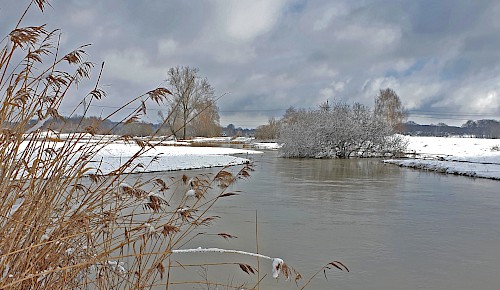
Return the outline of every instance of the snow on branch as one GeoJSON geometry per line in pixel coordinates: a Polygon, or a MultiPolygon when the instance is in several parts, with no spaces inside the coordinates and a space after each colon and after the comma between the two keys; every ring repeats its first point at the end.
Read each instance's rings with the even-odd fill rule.
{"type": "Polygon", "coordinates": [[[194,249],[184,249],[172,250],[172,252],[177,254],[182,253],[231,253],[245,255],[260,258],[266,259],[272,261],[272,268],[273,278],[278,278],[284,263],[283,259],[278,258],[274,258],[260,254],[248,252],[237,250],[224,249],[216,248],[203,248],[199,247],[194,249]]]}

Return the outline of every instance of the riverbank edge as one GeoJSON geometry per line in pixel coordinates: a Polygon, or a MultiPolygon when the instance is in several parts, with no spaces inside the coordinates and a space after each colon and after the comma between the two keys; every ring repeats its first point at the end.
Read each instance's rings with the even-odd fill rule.
{"type": "Polygon", "coordinates": [[[454,175],[465,176],[473,178],[482,178],[500,181],[500,164],[490,164],[460,161],[451,161],[431,160],[409,159],[402,160],[400,159],[388,159],[386,160],[382,160],[383,163],[388,164],[397,165],[401,167],[406,167],[421,170],[454,175]]]}

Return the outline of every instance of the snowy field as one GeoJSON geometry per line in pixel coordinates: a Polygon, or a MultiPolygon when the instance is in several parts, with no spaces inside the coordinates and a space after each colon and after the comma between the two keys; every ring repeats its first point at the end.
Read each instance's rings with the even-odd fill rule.
{"type": "Polygon", "coordinates": [[[409,167],[449,174],[463,175],[473,177],[486,178],[500,180],[500,139],[494,139],[463,138],[445,137],[422,137],[406,136],[407,140],[409,141],[408,152],[414,154],[410,159],[397,159],[384,160],[385,163],[395,164],[401,166],[409,167]]]}
{"type": "MultiPolygon", "coordinates": [[[[254,138],[244,137],[225,137],[203,138],[199,137],[191,140],[184,140],[178,141],[171,138],[155,138],[149,142],[156,146],[134,160],[128,172],[151,172],[183,170],[240,165],[250,162],[253,154],[262,154],[263,152],[254,150],[209,146],[215,144],[247,144],[250,148],[266,150],[272,150],[278,148],[276,143],[258,143],[254,146],[254,138]]],[[[82,144],[102,144],[102,148],[91,161],[89,173],[107,174],[115,170],[125,163],[141,149],[135,142],[124,142],[120,136],[108,135],[92,135],[83,133],[69,134],[58,134],[50,132],[42,132],[37,135],[38,138],[50,138],[60,141],[50,142],[42,142],[34,146],[35,152],[49,147],[56,150],[64,146],[62,141],[79,139],[82,144]]],[[[34,145],[27,141],[20,145],[20,153],[29,146],[34,145]]],[[[73,163],[81,155],[77,153],[72,157],[73,163]]],[[[28,160],[28,164],[32,164],[34,160],[28,160]]],[[[36,153],[30,156],[37,156],[36,153]]]]}
{"type": "MultiPolygon", "coordinates": [[[[214,167],[219,167],[249,163],[252,154],[261,154],[262,152],[258,151],[229,148],[215,147],[166,146],[156,146],[141,157],[137,158],[134,164],[141,163],[145,167],[138,167],[133,172],[150,172],[180,170],[194,169],[214,167]]],[[[141,148],[134,144],[113,143],[104,147],[93,160],[100,165],[100,169],[103,173],[107,173],[117,168],[135,154],[141,148]]]]}
{"type": "MultiPolygon", "coordinates": [[[[193,144],[208,143],[223,143],[227,144],[234,143],[245,143],[258,150],[276,150],[280,148],[279,144],[271,142],[254,142],[254,138],[240,137],[236,138],[226,137],[216,137],[214,138],[197,138],[187,141],[162,141],[161,144],[174,146],[157,146],[146,154],[136,159],[135,164],[144,164],[145,168],[136,168],[133,172],[151,172],[194,169],[229,166],[243,164],[249,162],[253,154],[261,154],[264,152],[253,150],[217,147],[189,146],[193,144]],[[157,156],[156,160],[152,161],[155,156],[157,156]]],[[[117,168],[140,149],[136,144],[127,144],[120,142],[116,142],[105,147],[94,159],[103,173],[107,173],[117,168]]]]}
{"type": "MultiPolygon", "coordinates": [[[[445,173],[500,180],[500,139],[490,139],[443,137],[423,137],[405,136],[409,143],[407,151],[409,158],[384,160],[385,163],[445,173]]],[[[194,169],[238,165],[247,163],[251,160],[253,154],[261,154],[261,151],[220,147],[188,146],[194,143],[230,143],[236,140],[225,137],[219,138],[197,138],[188,142],[167,141],[157,142],[155,147],[142,156],[136,159],[133,165],[133,172],[151,172],[194,169]],[[162,146],[167,144],[172,146],[162,146]]],[[[99,168],[101,173],[108,173],[116,169],[139,151],[140,147],[134,143],[125,143],[121,141],[116,141],[105,146],[92,161],[95,168],[99,168]]],[[[238,142],[249,144],[253,148],[260,150],[276,150],[280,147],[278,143],[265,142],[259,143],[250,138],[239,138],[238,142]]],[[[90,139],[85,142],[95,140],[90,139]]]]}

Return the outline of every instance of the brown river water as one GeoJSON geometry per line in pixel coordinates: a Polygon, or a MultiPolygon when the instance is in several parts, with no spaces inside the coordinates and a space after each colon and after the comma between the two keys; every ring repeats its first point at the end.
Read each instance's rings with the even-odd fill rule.
{"type": "MultiPolygon", "coordinates": [[[[325,276],[322,271],[305,289],[500,289],[500,182],[496,181],[431,173],[384,164],[377,159],[323,160],[278,158],[274,151],[254,157],[255,169],[250,179],[239,181],[233,188],[242,191],[240,195],[220,200],[211,213],[221,216],[220,221],[204,231],[229,233],[239,238],[226,241],[218,237],[195,239],[184,247],[215,247],[252,251],[256,251],[255,217],[257,212],[259,253],[273,257],[279,257],[307,278],[328,262],[340,260],[350,269],[349,273],[329,269],[325,276]]],[[[178,268],[173,275],[179,281],[211,279],[237,285],[242,281],[255,281],[236,266],[189,270],[178,268]]],[[[235,261],[256,264],[256,259],[232,255],[208,254],[187,254],[174,258],[181,263],[200,262],[235,261]]],[[[261,273],[269,273],[262,281],[260,289],[297,289],[295,283],[272,279],[270,261],[260,260],[261,273]]],[[[197,285],[178,285],[170,289],[208,289],[197,285]]],[[[219,169],[186,171],[187,174],[214,172],[219,169]]],[[[210,289],[227,289],[222,286],[218,288],[212,285],[210,289]]],[[[165,177],[177,174],[167,171],[165,177]]]]}

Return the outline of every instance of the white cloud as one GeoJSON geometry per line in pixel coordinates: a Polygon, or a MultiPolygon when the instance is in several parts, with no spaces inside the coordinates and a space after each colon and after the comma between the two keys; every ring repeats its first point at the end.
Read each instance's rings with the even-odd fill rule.
{"type": "Polygon", "coordinates": [[[278,20],[285,1],[279,0],[272,1],[264,0],[247,0],[229,1],[221,0],[217,2],[217,8],[219,12],[217,16],[220,27],[226,34],[229,37],[237,41],[249,42],[272,29],[274,25],[278,20]]]}
{"type": "Polygon", "coordinates": [[[324,63],[323,63],[313,69],[313,72],[315,76],[322,77],[332,78],[338,75],[338,71],[337,71],[329,66],[328,64],[324,63]]]}
{"type": "Polygon", "coordinates": [[[176,52],[178,45],[178,44],[175,40],[171,39],[160,39],[158,42],[158,50],[160,55],[163,56],[168,56],[173,54],[176,52]]]}
{"type": "Polygon", "coordinates": [[[345,88],[349,82],[351,80],[347,80],[345,81],[333,81],[331,84],[332,88],[337,92],[342,92],[345,88]]]}
{"type": "Polygon", "coordinates": [[[398,94],[404,106],[408,109],[413,109],[418,108],[423,105],[426,100],[428,100],[441,92],[445,86],[437,81],[436,81],[404,79],[397,79],[393,77],[380,77],[382,78],[370,79],[366,81],[361,90],[364,98],[369,105],[372,105],[374,98],[379,93],[380,89],[391,88],[398,94]]]}
{"type": "Polygon", "coordinates": [[[464,81],[460,87],[455,87],[449,94],[451,97],[444,98],[436,102],[436,107],[443,107],[451,109],[449,110],[460,111],[466,113],[483,113],[488,114],[497,112],[500,112],[500,77],[496,74],[489,75],[489,71],[488,73],[481,73],[475,76],[473,76],[464,81]]]}
{"type": "Polygon", "coordinates": [[[203,22],[203,28],[198,38],[194,39],[189,45],[191,53],[199,53],[206,56],[220,64],[242,65],[247,64],[259,57],[256,48],[257,43],[255,39],[272,31],[279,19],[285,4],[284,0],[269,1],[262,0],[228,1],[219,0],[210,2],[214,4],[208,16],[203,22]]]}
{"type": "Polygon", "coordinates": [[[344,6],[336,5],[338,6],[330,8],[323,12],[322,16],[314,22],[313,27],[313,31],[318,31],[326,29],[335,18],[346,15],[348,11],[347,10],[344,6]]]}
{"type": "Polygon", "coordinates": [[[324,88],[320,90],[319,95],[320,93],[321,98],[326,99],[330,99],[334,97],[334,89],[329,87],[328,88],[324,88]]]}
{"type": "Polygon", "coordinates": [[[473,108],[480,112],[486,112],[498,105],[500,102],[499,94],[498,87],[496,91],[489,91],[482,95],[472,104],[473,108]]]}
{"type": "Polygon", "coordinates": [[[319,91],[319,95],[320,95],[322,100],[329,99],[331,100],[337,98],[341,98],[340,94],[344,91],[347,85],[349,84],[350,80],[348,79],[349,80],[341,81],[332,81],[327,87],[323,88],[319,91]]]}

